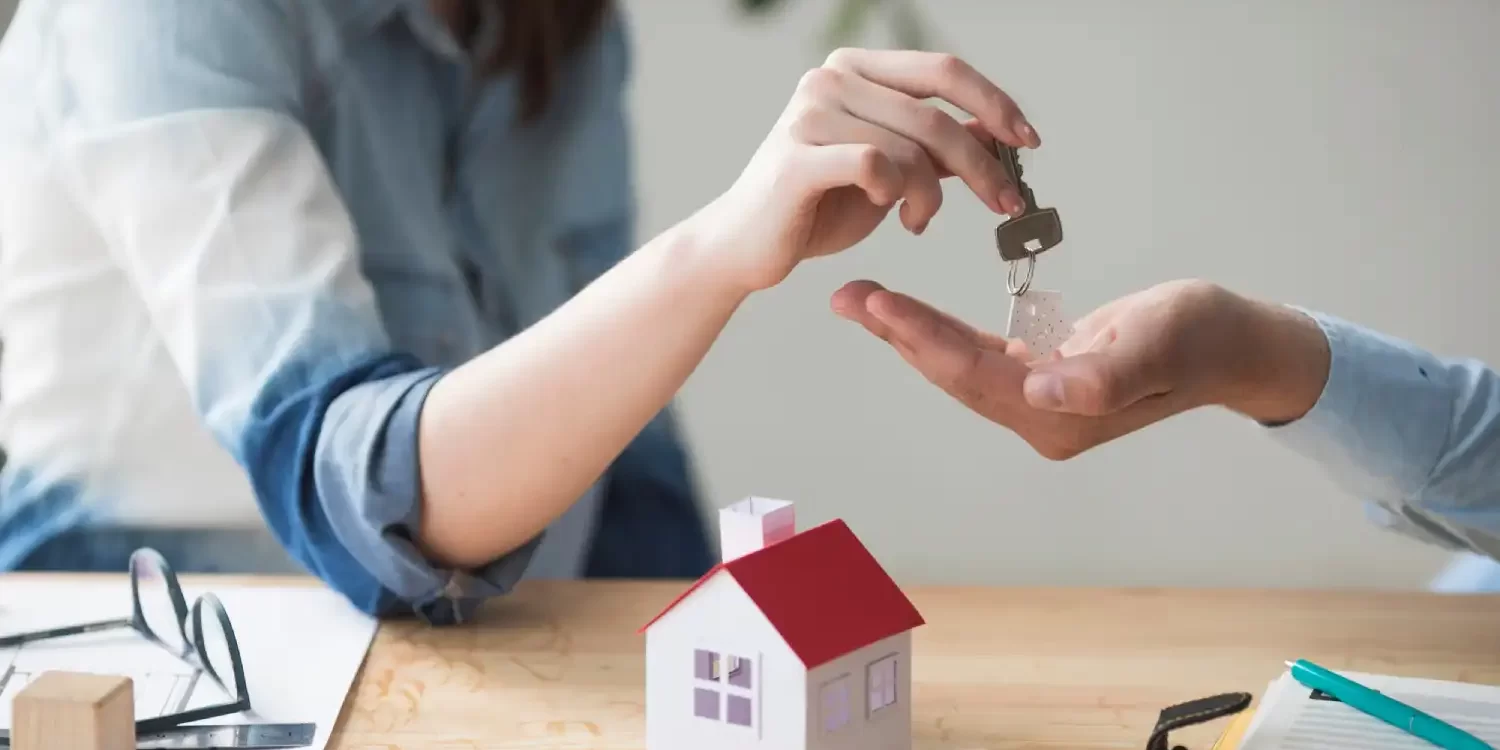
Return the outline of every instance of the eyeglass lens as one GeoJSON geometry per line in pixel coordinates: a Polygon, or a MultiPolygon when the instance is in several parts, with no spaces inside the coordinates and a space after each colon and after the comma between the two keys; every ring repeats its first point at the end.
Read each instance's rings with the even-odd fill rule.
{"type": "Polygon", "coordinates": [[[133,567],[144,624],[152,636],[159,640],[174,653],[184,654],[188,646],[184,629],[184,613],[177,610],[173,587],[174,582],[163,568],[159,560],[150,555],[142,555],[137,558],[133,567]]]}
{"type": "Polygon", "coordinates": [[[204,661],[204,666],[232,698],[239,698],[236,682],[235,662],[231,651],[230,640],[220,616],[223,610],[216,606],[209,606],[207,600],[201,600],[195,605],[193,616],[195,645],[204,661]]]}

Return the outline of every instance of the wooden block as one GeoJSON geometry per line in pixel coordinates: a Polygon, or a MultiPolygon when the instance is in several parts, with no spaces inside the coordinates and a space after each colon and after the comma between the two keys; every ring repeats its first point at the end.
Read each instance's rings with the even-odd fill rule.
{"type": "Polygon", "coordinates": [[[129,678],[123,677],[53,671],[42,674],[16,695],[12,704],[12,750],[133,750],[136,746],[134,714],[133,683],[129,678]]]}

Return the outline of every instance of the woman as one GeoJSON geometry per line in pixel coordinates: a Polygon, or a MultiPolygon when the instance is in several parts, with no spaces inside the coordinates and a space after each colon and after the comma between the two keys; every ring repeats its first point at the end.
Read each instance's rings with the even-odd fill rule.
{"type": "Polygon", "coordinates": [[[51,0],[22,6],[0,51],[0,175],[4,444],[10,455],[0,496],[0,569],[122,569],[129,550],[149,542],[182,569],[270,570],[288,553],[367,613],[415,612],[432,622],[453,622],[526,576],[696,576],[711,560],[668,404],[742,300],[781,281],[801,260],[846,249],[869,234],[898,202],[903,226],[919,234],[940,207],[940,179],[956,174],[995,213],[1019,211],[1020,198],[984,145],[991,138],[1034,149],[1040,141],[1009,97],[971,68],[945,55],[845,50],[803,78],[784,113],[737,180],[708,205],[633,251],[629,148],[622,95],[630,59],[619,9],[602,1],[228,0],[51,0]],[[977,118],[963,125],[922,99],[941,97],[977,118]],[[252,530],[268,527],[275,541],[268,553],[252,530]]]}

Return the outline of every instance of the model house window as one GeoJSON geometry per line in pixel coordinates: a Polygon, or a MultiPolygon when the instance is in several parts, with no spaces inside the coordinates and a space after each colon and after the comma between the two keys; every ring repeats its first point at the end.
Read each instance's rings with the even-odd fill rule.
{"type": "Polygon", "coordinates": [[[851,693],[849,676],[845,675],[824,684],[820,693],[820,700],[824,732],[834,732],[840,730],[849,723],[851,693]]]}
{"type": "Polygon", "coordinates": [[[748,727],[753,725],[754,707],[753,676],[753,661],[747,658],[700,649],[695,651],[694,684],[694,716],[748,727]]]}
{"type": "Polygon", "coordinates": [[[868,697],[869,712],[873,713],[896,703],[896,662],[897,656],[893,655],[870,664],[867,671],[868,697]]]}

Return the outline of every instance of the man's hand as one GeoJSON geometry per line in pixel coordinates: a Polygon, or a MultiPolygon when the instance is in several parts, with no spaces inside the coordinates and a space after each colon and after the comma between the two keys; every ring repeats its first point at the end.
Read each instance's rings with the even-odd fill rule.
{"type": "Polygon", "coordinates": [[[1015,432],[1046,458],[1065,459],[1176,414],[1201,406],[1220,405],[1267,424],[1296,420],[1316,403],[1328,374],[1328,342],[1313,321],[1292,310],[1247,299],[1215,285],[1199,281],[1173,281],[1111,302],[1077,322],[1074,336],[1049,358],[1031,360],[1022,344],[979,331],[908,296],[886,290],[871,281],[852,282],[833,296],[833,309],[883,339],[926,378],[981,415],[1015,432]]]}

